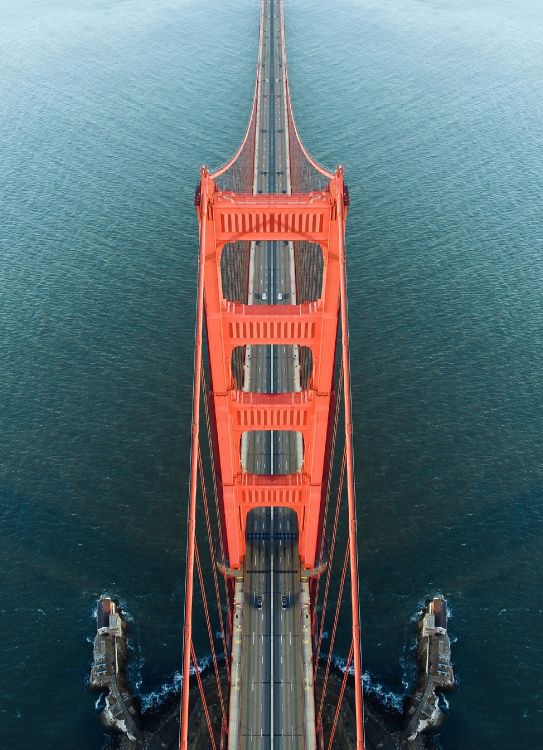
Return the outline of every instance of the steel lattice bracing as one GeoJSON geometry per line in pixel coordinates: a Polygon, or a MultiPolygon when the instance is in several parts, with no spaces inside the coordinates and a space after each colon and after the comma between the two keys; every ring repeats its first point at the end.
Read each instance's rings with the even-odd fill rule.
{"type": "MultiPolygon", "coordinates": [[[[299,138],[292,112],[286,62],[283,0],[261,0],[257,78],[250,122],[240,148],[228,163],[213,172],[203,166],[195,201],[199,220],[200,240],[185,616],[184,675],[188,677],[192,661],[197,668],[192,636],[192,610],[196,561],[210,638],[212,633],[196,536],[198,518],[197,493],[206,494],[201,458],[200,422],[201,402],[205,403],[218,516],[222,570],[231,582],[227,588],[230,617],[225,655],[231,681],[227,716],[220,686],[222,720],[219,740],[230,748],[311,748],[323,745],[323,705],[329,673],[331,653],[316,707],[315,678],[318,668],[332,560],[330,564],[319,633],[316,616],[318,586],[309,582],[325,568],[324,541],[337,432],[344,431],[341,483],[347,491],[348,531],[342,586],[349,572],[353,646],[348,660],[354,667],[357,748],[363,749],[363,736],[354,483],[351,426],[344,241],[348,199],[342,168],[330,173],[312,159],[299,138]],[[204,338],[207,342],[208,390],[202,390],[204,338]],[[339,390],[343,389],[343,416],[338,429],[339,390]]],[[[189,679],[183,685],[180,748],[187,748],[189,713],[189,679]]],[[[212,745],[216,744],[212,711],[208,710],[203,683],[197,678],[212,745]]],[[[327,731],[331,746],[339,713],[339,700],[333,729],[327,731]]],[[[215,651],[212,645],[217,683],[219,676],[215,651]]],[[[205,510],[211,544],[207,499],[205,510]]],[[[338,512],[333,533],[335,547],[338,512]]],[[[343,490],[338,490],[337,511],[343,490]]]]}
{"type": "Polygon", "coordinates": [[[243,556],[246,515],[254,507],[291,507],[298,515],[301,557],[306,568],[314,568],[319,540],[319,524],[327,432],[330,415],[340,295],[339,243],[344,231],[343,176],[340,170],[331,179],[328,190],[307,195],[240,195],[218,191],[212,177],[203,169],[199,212],[204,261],[205,312],[221,473],[226,543],[230,567],[239,568],[243,556]],[[252,305],[228,302],[223,296],[220,278],[221,252],[226,242],[245,241],[304,241],[319,244],[322,249],[324,264],[322,295],[314,302],[297,305],[252,305]],[[238,346],[293,345],[308,347],[312,353],[313,367],[308,390],[287,394],[252,394],[235,387],[231,357],[238,346]],[[241,434],[253,430],[284,430],[300,432],[304,441],[302,471],[287,475],[256,476],[243,471],[241,461],[241,434]]]}

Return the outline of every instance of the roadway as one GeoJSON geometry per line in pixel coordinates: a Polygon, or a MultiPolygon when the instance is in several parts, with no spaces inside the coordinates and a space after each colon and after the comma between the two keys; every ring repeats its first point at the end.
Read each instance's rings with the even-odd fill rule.
{"type": "MultiPolygon", "coordinates": [[[[287,509],[266,508],[252,511],[248,516],[246,555],[243,568],[244,599],[242,632],[239,747],[243,750],[301,750],[304,746],[304,689],[301,639],[300,568],[296,514],[287,509]]],[[[259,98],[257,109],[257,131],[254,193],[289,193],[288,130],[279,0],[265,0],[259,98]]],[[[296,300],[293,251],[292,242],[252,242],[250,266],[248,303],[253,304],[293,304],[296,300]]],[[[299,372],[297,347],[277,346],[247,346],[243,390],[269,393],[299,391],[299,372]]],[[[259,431],[246,434],[242,442],[242,461],[244,470],[257,474],[290,474],[301,469],[302,449],[300,435],[279,431],[259,431]]]]}

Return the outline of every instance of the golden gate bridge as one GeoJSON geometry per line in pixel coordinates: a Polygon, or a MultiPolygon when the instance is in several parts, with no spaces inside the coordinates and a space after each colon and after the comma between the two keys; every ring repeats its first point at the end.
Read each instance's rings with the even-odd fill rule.
{"type": "Polygon", "coordinates": [[[349,746],[364,748],[354,465],[353,459],[344,227],[350,201],[342,166],[331,172],[315,161],[301,142],[294,119],[286,67],[284,0],[261,0],[256,81],[249,125],[238,151],[215,172],[203,166],[195,197],[199,226],[199,256],[186,572],[183,671],[179,747],[190,748],[195,701],[204,713],[208,747],[237,749],[330,748],[343,746],[339,730],[347,687],[354,697],[349,746]],[[195,604],[203,608],[215,682],[213,703],[199,669],[192,619],[195,604]],[[344,673],[334,679],[334,658],[343,655],[344,673]],[[345,654],[337,651],[343,634],[349,633],[345,654]]]}

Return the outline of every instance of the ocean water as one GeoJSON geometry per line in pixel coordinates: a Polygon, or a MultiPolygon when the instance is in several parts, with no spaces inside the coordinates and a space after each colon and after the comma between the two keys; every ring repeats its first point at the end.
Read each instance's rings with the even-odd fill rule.
{"type": "MultiPolygon", "coordinates": [[[[190,421],[197,229],[192,200],[200,162],[219,164],[235,149],[247,122],[253,83],[259,5],[253,0],[220,3],[215,0],[72,0],[4,0],[0,7],[0,351],[0,546],[2,642],[0,677],[1,746],[14,750],[90,750],[101,746],[103,734],[94,717],[95,696],[87,692],[95,598],[104,591],[120,598],[131,617],[132,680],[146,705],[175,683],[181,660],[185,519],[190,421]]],[[[287,0],[289,69],[299,130],[313,154],[325,164],[345,163],[352,203],[348,224],[349,287],[366,685],[392,701],[401,700],[413,677],[414,618],[424,598],[440,591],[449,599],[458,689],[449,697],[450,715],[440,740],[450,750],[500,750],[543,746],[543,658],[539,638],[543,623],[543,422],[542,389],[543,6],[536,0],[351,0],[321,3],[287,0]]]]}

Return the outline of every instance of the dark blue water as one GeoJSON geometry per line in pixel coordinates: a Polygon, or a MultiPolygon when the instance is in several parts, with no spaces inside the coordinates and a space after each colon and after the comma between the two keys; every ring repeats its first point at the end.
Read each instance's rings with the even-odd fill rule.
{"type": "MultiPolygon", "coordinates": [[[[94,718],[94,696],[86,692],[94,600],[103,590],[121,598],[132,617],[133,677],[146,704],[168,687],[180,665],[184,561],[183,548],[190,420],[197,229],[191,200],[200,162],[219,163],[234,150],[246,124],[253,84],[258,7],[254,0],[233,3],[177,1],[4,0],[0,8],[0,186],[2,213],[0,236],[0,458],[2,634],[0,705],[2,747],[87,750],[100,747],[102,733],[94,718]]],[[[543,747],[542,704],[543,426],[542,386],[543,6],[535,0],[367,0],[321,3],[287,2],[289,68],[299,128],[312,152],[326,164],[345,163],[352,199],[348,230],[350,310],[361,549],[365,667],[374,687],[400,699],[412,675],[413,617],[423,599],[439,590],[450,599],[458,686],[442,736],[444,747],[459,750],[543,747]]]]}

